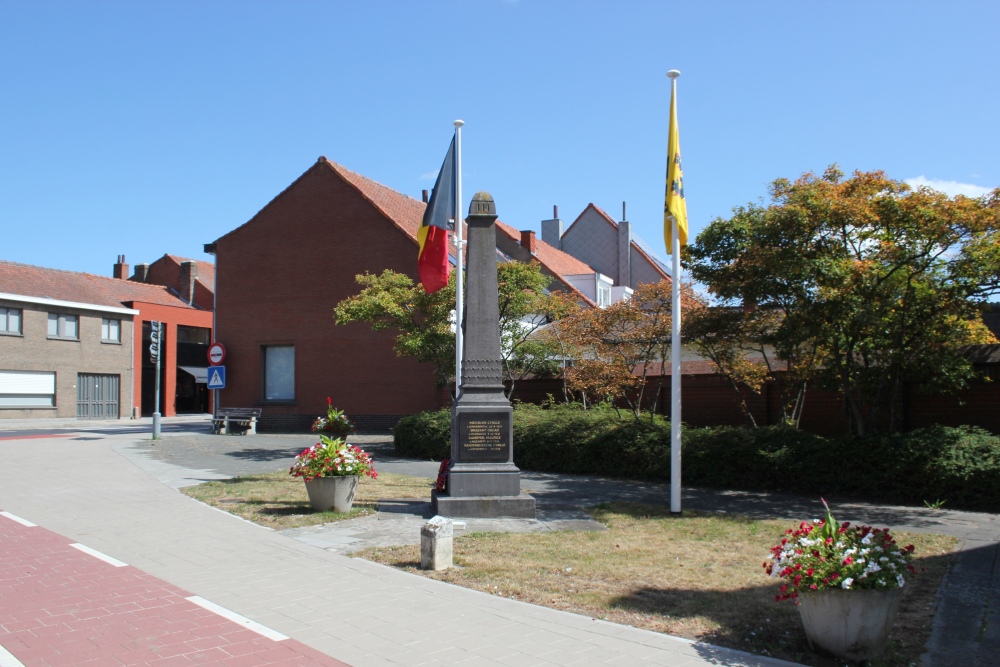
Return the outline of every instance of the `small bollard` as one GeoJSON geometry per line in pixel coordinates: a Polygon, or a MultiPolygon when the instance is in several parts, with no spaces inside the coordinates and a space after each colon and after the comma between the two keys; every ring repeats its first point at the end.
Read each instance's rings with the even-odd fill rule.
{"type": "Polygon", "coordinates": [[[440,516],[435,516],[426,523],[421,529],[421,569],[430,570],[442,570],[451,567],[453,563],[453,523],[451,519],[440,516]]]}

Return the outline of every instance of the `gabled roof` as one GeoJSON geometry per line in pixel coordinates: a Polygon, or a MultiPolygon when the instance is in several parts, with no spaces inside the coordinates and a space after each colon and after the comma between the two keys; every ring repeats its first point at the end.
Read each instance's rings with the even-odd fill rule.
{"type": "MultiPolygon", "coordinates": [[[[640,243],[633,237],[631,244],[633,250],[637,252],[646,259],[653,268],[661,275],[663,279],[670,279],[670,275],[664,268],[663,262],[655,257],[640,243]]],[[[564,233],[564,237],[585,214],[588,210],[592,209],[608,224],[617,231],[618,227],[618,223],[601,208],[590,202],[564,233]]]]}
{"type": "MultiPolygon", "coordinates": [[[[417,243],[417,232],[421,224],[426,204],[400,193],[329,160],[324,156],[320,156],[315,164],[263,207],[261,211],[266,209],[295,187],[298,182],[309,173],[317,169],[325,169],[331,171],[356,190],[362,197],[368,201],[392,223],[417,243]]],[[[215,240],[220,241],[244,227],[261,213],[257,212],[250,220],[215,240]]]]}
{"type": "MultiPolygon", "coordinates": [[[[570,291],[585,303],[596,306],[596,303],[589,298],[564,278],[564,276],[596,273],[590,266],[570,255],[556,248],[536,237],[536,251],[532,258],[537,261],[552,274],[570,291]]],[[[496,224],[497,231],[504,234],[520,244],[521,235],[519,231],[497,219],[496,224]]]]}
{"type": "Polygon", "coordinates": [[[140,302],[184,308],[192,308],[166,287],[158,285],[139,283],[103,276],[41,267],[0,260],[0,292],[30,297],[42,298],[120,308],[124,302],[140,302]]]}
{"type": "Polygon", "coordinates": [[[396,191],[348,169],[321,156],[319,162],[326,165],[351,185],[389,219],[415,241],[417,240],[417,233],[421,224],[426,204],[396,191]]]}
{"type": "Polygon", "coordinates": [[[592,203],[589,203],[585,208],[570,225],[563,234],[564,237],[584,216],[588,210],[592,209],[614,229],[617,230],[617,224],[604,210],[592,203]]]}

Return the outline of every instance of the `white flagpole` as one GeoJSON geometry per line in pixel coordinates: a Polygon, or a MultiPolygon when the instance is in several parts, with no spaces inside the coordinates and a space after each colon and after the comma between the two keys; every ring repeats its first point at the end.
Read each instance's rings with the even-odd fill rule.
{"type": "Polygon", "coordinates": [[[464,124],[464,120],[455,120],[456,159],[455,214],[455,236],[457,261],[456,266],[456,361],[456,400],[460,392],[463,348],[463,333],[462,329],[464,302],[463,255],[462,202],[462,168],[461,129],[464,124]]]}
{"type": "MultiPolygon", "coordinates": [[[[680,258],[681,246],[677,219],[671,214],[672,294],[671,380],[671,475],[670,488],[672,513],[681,513],[681,334],[681,316],[680,283],[681,273],[680,258]]],[[[676,93],[676,80],[680,72],[672,69],[668,74],[672,83],[671,95],[673,100],[676,93]]]]}

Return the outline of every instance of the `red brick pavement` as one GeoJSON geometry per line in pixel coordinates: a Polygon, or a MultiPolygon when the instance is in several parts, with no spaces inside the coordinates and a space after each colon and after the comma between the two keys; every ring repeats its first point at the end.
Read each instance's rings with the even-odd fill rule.
{"type": "Polygon", "coordinates": [[[27,526],[0,514],[0,645],[27,667],[117,667],[121,666],[186,667],[193,665],[215,665],[231,667],[287,666],[292,667],[348,667],[343,663],[290,638],[276,641],[187,600],[190,594],[131,566],[119,567],[72,547],[70,540],[38,526],[27,526]]]}

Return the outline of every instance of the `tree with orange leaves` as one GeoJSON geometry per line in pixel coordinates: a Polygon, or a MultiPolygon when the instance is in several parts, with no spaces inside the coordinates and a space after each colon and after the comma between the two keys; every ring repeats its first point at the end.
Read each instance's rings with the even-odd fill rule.
{"type": "Polygon", "coordinates": [[[771,183],[769,203],[736,208],[731,218],[714,220],[688,249],[692,275],[725,305],[768,309],[780,315],[765,340],[785,362],[793,362],[797,352],[807,351],[816,360],[811,375],[823,386],[841,391],[848,428],[858,436],[901,427],[900,405],[906,386],[938,390],[960,389],[972,375],[972,367],[956,350],[962,345],[995,341],[979,320],[983,302],[1000,293],[1000,188],[980,198],[950,197],[924,187],[914,189],[879,172],[856,172],[848,179],[834,164],[821,176],[807,173],[793,182],[782,178],[771,183]]]}

